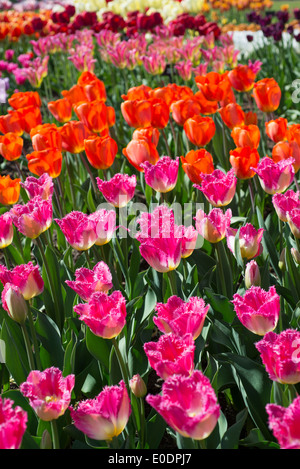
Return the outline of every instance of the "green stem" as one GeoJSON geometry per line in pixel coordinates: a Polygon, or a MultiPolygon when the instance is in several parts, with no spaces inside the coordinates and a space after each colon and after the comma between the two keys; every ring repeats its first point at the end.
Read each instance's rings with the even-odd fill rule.
{"type": "Polygon", "coordinates": [[[84,252],[88,265],[89,269],[92,270],[93,268],[89,255],[87,250],[84,251],[84,252]]]}
{"type": "Polygon", "coordinates": [[[45,267],[51,293],[53,301],[55,307],[56,319],[56,323],[60,328],[60,313],[58,304],[56,300],[56,297],[55,290],[51,273],[47,259],[45,255],[44,248],[41,241],[39,237],[36,240],[39,250],[43,260],[43,263],[45,267]]]}
{"type": "Polygon", "coordinates": [[[58,433],[57,424],[56,420],[52,420],[51,423],[52,437],[53,449],[60,449],[59,441],[59,437],[58,433]]]}
{"type": "Polygon", "coordinates": [[[33,355],[30,341],[27,329],[25,324],[21,324],[21,327],[24,340],[27,354],[28,359],[31,371],[35,369],[35,364],[33,355]]]}
{"type": "Polygon", "coordinates": [[[218,262],[220,275],[222,290],[223,295],[226,296],[227,296],[227,291],[224,273],[221,261],[221,254],[220,250],[221,248],[220,243],[223,241],[220,241],[216,243],[217,258],[218,262]]]}
{"type": "Polygon", "coordinates": [[[116,338],[111,338],[117,356],[119,365],[121,370],[122,376],[126,385],[129,395],[130,393],[129,381],[127,369],[121,353],[116,338]]]}
{"type": "Polygon", "coordinates": [[[90,177],[91,181],[95,194],[99,193],[98,192],[98,188],[96,182],[96,181],[92,172],[87,161],[82,153],[80,153],[80,157],[82,162],[88,173],[90,177]]]}
{"type": "Polygon", "coordinates": [[[169,283],[172,295],[177,295],[177,286],[176,282],[175,271],[173,270],[167,272],[169,283]]]}
{"type": "Polygon", "coordinates": [[[140,408],[140,425],[141,443],[141,449],[144,449],[145,443],[145,409],[144,400],[143,398],[139,398],[140,408]]]}
{"type": "Polygon", "coordinates": [[[28,318],[29,326],[32,338],[34,350],[34,354],[36,361],[37,368],[42,371],[42,367],[40,359],[39,348],[36,333],[34,326],[32,312],[29,304],[28,307],[28,318]]]}

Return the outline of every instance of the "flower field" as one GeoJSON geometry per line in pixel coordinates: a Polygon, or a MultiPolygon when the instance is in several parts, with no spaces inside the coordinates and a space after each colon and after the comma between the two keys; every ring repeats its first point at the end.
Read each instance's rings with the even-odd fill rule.
{"type": "Polygon", "coordinates": [[[0,449],[88,449],[127,450],[186,451],[201,449],[300,449],[300,191],[299,187],[300,151],[300,3],[284,4],[267,0],[179,0],[41,2],[0,0],[0,449]]]}

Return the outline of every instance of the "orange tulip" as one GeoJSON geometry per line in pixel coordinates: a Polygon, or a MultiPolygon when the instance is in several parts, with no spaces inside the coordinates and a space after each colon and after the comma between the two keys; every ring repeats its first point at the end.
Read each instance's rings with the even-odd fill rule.
{"type": "Polygon", "coordinates": [[[39,92],[32,91],[28,91],[26,92],[17,92],[13,94],[12,94],[10,98],[8,98],[8,102],[13,109],[18,109],[30,106],[34,106],[41,107],[42,104],[41,99],[38,93],[39,92]]]}
{"type": "Polygon", "coordinates": [[[200,104],[201,109],[200,113],[204,115],[209,115],[214,114],[217,112],[218,108],[218,102],[216,101],[210,101],[206,99],[201,91],[199,90],[200,91],[196,92],[194,96],[200,104]]]}
{"type": "Polygon", "coordinates": [[[248,179],[252,178],[256,173],[250,167],[256,168],[258,164],[260,157],[256,148],[244,147],[239,147],[230,151],[230,163],[234,170],[236,177],[240,179],[248,179]]]}
{"type": "Polygon", "coordinates": [[[9,111],[9,113],[5,115],[0,116],[0,132],[4,134],[12,132],[19,136],[21,136],[24,132],[24,123],[18,111],[9,111]]]}
{"type": "Polygon", "coordinates": [[[150,96],[151,87],[143,84],[138,86],[130,88],[127,93],[126,95],[121,95],[121,96],[124,101],[131,100],[144,100],[149,98],[150,96]]]}
{"type": "Polygon", "coordinates": [[[17,178],[18,179],[13,179],[8,175],[6,176],[0,176],[0,204],[7,205],[12,205],[18,202],[20,194],[20,185],[21,179],[17,178]]]}
{"type": "Polygon", "coordinates": [[[84,91],[84,90],[83,86],[77,84],[72,86],[69,90],[65,90],[61,91],[62,96],[67,99],[71,104],[72,105],[77,104],[84,101],[87,101],[87,97],[84,91]]]}
{"type": "Polygon", "coordinates": [[[203,94],[206,99],[210,101],[220,101],[224,100],[226,96],[229,92],[231,86],[228,77],[228,72],[221,74],[212,71],[202,76],[200,75],[195,77],[196,84],[199,89],[203,94]]]}
{"type": "Polygon", "coordinates": [[[124,156],[128,159],[129,163],[133,166],[140,172],[145,172],[141,165],[147,161],[152,164],[155,164],[159,159],[159,155],[155,145],[151,139],[149,139],[145,136],[141,136],[140,139],[136,134],[136,137],[131,140],[123,151],[124,156]]]}
{"type": "Polygon", "coordinates": [[[170,109],[174,120],[178,125],[183,126],[187,119],[192,117],[196,115],[200,115],[201,111],[201,104],[197,99],[193,98],[187,98],[185,99],[179,100],[171,104],[170,109]]]}
{"type": "Polygon", "coordinates": [[[279,118],[272,120],[269,121],[265,123],[266,133],[269,138],[274,142],[276,143],[281,141],[285,139],[287,131],[287,123],[288,125],[287,119],[280,117],[279,118]]]}
{"type": "Polygon", "coordinates": [[[187,153],[185,157],[181,156],[182,167],[184,171],[192,182],[198,185],[202,180],[201,174],[210,174],[214,171],[214,167],[212,155],[204,149],[199,149],[197,150],[192,150],[187,153]]]}
{"type": "Polygon", "coordinates": [[[108,128],[107,111],[107,107],[103,101],[91,101],[93,102],[85,101],[72,106],[77,116],[86,126],[89,130],[96,133],[104,131],[108,128]]]}
{"type": "Polygon", "coordinates": [[[290,158],[294,158],[293,166],[296,174],[300,168],[300,147],[297,141],[294,140],[289,142],[287,141],[283,141],[277,142],[274,146],[272,150],[272,158],[276,163],[281,160],[284,160],[290,158]]]}
{"type": "Polygon", "coordinates": [[[142,138],[146,138],[146,140],[152,143],[156,146],[158,145],[160,134],[158,129],[153,127],[149,127],[147,128],[138,128],[134,130],[132,137],[132,139],[138,140],[142,138]]]}
{"type": "Polygon", "coordinates": [[[239,64],[234,69],[229,71],[228,78],[230,82],[232,87],[236,90],[240,92],[244,92],[249,91],[253,88],[255,77],[256,79],[256,74],[249,66],[245,65],[239,64]]]}
{"type": "Polygon", "coordinates": [[[32,105],[22,108],[20,108],[16,111],[19,115],[25,132],[29,134],[32,128],[37,127],[37,126],[42,124],[42,116],[40,108],[37,106],[32,105]]]}
{"type": "Polygon", "coordinates": [[[84,71],[80,76],[77,82],[78,85],[83,87],[85,95],[89,101],[106,101],[107,96],[105,87],[104,82],[99,79],[95,74],[89,71],[84,71]]]}
{"type": "MultiPolygon", "coordinates": [[[[159,87],[154,89],[150,89],[148,92],[150,98],[155,98],[162,99],[167,105],[170,109],[171,104],[176,100],[175,97],[175,92],[171,87],[167,86],[163,87],[159,87]]],[[[149,99],[147,98],[140,98],[143,99],[149,99]]]]}
{"type": "Polygon", "coordinates": [[[244,124],[247,125],[253,124],[256,125],[258,124],[258,120],[257,115],[255,112],[249,111],[245,113],[245,120],[244,124]]]}
{"type": "Polygon", "coordinates": [[[156,128],[161,129],[165,128],[168,123],[169,119],[169,115],[170,113],[168,105],[161,99],[157,98],[149,98],[149,102],[151,103],[152,107],[152,115],[151,126],[156,128]]]}
{"type": "Polygon", "coordinates": [[[32,142],[33,148],[35,151],[39,151],[51,148],[55,148],[61,151],[62,147],[62,139],[58,129],[55,124],[50,124],[46,123],[36,127],[31,130],[30,135],[32,142]]]}
{"type": "Polygon", "coordinates": [[[211,117],[205,116],[207,117],[199,116],[195,116],[186,120],[183,127],[187,137],[193,144],[199,147],[205,146],[206,144],[210,142],[213,137],[215,133],[216,129],[214,121],[211,117]]]}
{"type": "Polygon", "coordinates": [[[260,140],[260,131],[258,126],[254,125],[243,125],[235,127],[232,131],[231,135],[234,141],[234,142],[237,147],[243,147],[258,148],[260,140]]]}
{"type": "Polygon", "coordinates": [[[281,90],[278,84],[274,78],[265,78],[260,80],[254,84],[253,92],[253,96],[257,106],[261,111],[266,112],[272,112],[278,109],[280,103],[281,97],[281,90]]]}
{"type": "Polygon", "coordinates": [[[288,141],[293,141],[295,140],[300,146],[300,124],[292,124],[287,128],[286,137],[288,141]]]}
{"type": "Polygon", "coordinates": [[[0,153],[3,158],[9,161],[13,161],[19,159],[22,153],[23,145],[23,139],[15,133],[10,132],[3,135],[5,136],[0,136],[0,153]]]}
{"type": "Polygon", "coordinates": [[[67,98],[63,98],[53,101],[49,101],[47,104],[49,110],[56,120],[62,123],[65,123],[71,120],[72,114],[72,106],[70,102],[67,98]]]}
{"type": "Polygon", "coordinates": [[[233,103],[231,103],[226,106],[219,109],[220,114],[222,119],[226,126],[232,129],[235,127],[240,126],[244,124],[245,117],[244,112],[242,108],[239,104],[233,103]]]}
{"type": "Polygon", "coordinates": [[[84,140],[88,138],[92,134],[86,126],[80,121],[69,121],[62,126],[58,128],[62,138],[62,149],[71,153],[81,153],[84,149],[84,140]]]}
{"type": "Polygon", "coordinates": [[[103,137],[95,135],[88,138],[84,140],[84,145],[87,158],[90,164],[95,168],[104,170],[112,166],[116,155],[118,151],[118,147],[116,141],[112,138],[108,136],[103,137]]]}
{"type": "Polygon", "coordinates": [[[123,117],[128,125],[135,128],[144,127],[150,127],[152,122],[153,112],[152,106],[150,101],[146,100],[128,100],[121,103],[121,110],[123,117]]]}
{"type": "Polygon", "coordinates": [[[53,148],[49,148],[44,150],[39,151],[35,151],[30,154],[25,155],[28,162],[28,167],[29,171],[38,176],[48,173],[49,177],[55,178],[59,176],[61,172],[62,162],[62,154],[60,150],[53,148]]]}

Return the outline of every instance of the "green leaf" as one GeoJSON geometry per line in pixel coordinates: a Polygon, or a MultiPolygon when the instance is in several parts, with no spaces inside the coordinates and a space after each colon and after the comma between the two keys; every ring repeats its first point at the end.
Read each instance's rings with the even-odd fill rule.
{"type": "Polygon", "coordinates": [[[213,309],[222,315],[222,317],[226,322],[231,323],[235,317],[236,315],[234,311],[234,307],[230,300],[224,296],[220,294],[216,293],[211,290],[205,287],[204,292],[205,294],[208,302],[213,309]]]}
{"type": "Polygon", "coordinates": [[[94,335],[88,327],[86,329],[86,345],[88,350],[99,362],[103,364],[106,369],[109,370],[110,362],[110,354],[112,346],[111,341],[98,336],[94,335]]]}
{"type": "Polygon", "coordinates": [[[237,414],[236,419],[236,423],[234,424],[230,427],[228,429],[223,436],[222,440],[221,441],[221,449],[238,449],[240,436],[242,430],[246,421],[247,415],[248,417],[248,412],[246,408],[237,414]]]}
{"type": "Polygon", "coordinates": [[[36,318],[35,327],[38,337],[41,342],[43,350],[41,350],[41,355],[42,363],[44,368],[48,368],[52,366],[55,366],[62,370],[63,365],[64,357],[64,350],[62,345],[60,332],[58,327],[54,321],[50,317],[45,314],[41,312],[36,310],[37,320],[36,318]]]}

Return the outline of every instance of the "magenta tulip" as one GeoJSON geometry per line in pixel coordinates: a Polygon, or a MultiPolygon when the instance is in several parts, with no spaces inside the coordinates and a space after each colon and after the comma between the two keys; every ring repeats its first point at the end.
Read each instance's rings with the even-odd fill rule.
{"type": "Polygon", "coordinates": [[[13,225],[12,219],[9,213],[10,212],[7,212],[0,216],[0,249],[6,248],[8,246],[12,243],[14,234],[13,225]]]}
{"type": "MultiPolygon", "coordinates": [[[[263,248],[261,244],[262,239],[264,230],[263,227],[257,230],[252,224],[248,223],[240,228],[239,237],[239,245],[240,249],[241,257],[249,260],[258,256],[262,253],[263,248]]],[[[226,233],[227,245],[231,252],[234,254],[235,253],[234,244],[238,229],[228,228],[226,233]]]]}
{"type": "Polygon", "coordinates": [[[295,173],[294,166],[293,168],[294,159],[290,158],[281,160],[275,163],[272,158],[264,157],[258,164],[256,168],[251,168],[258,176],[262,187],[265,192],[269,194],[281,193],[285,191],[290,185],[293,181],[295,173]]]}
{"type": "Polygon", "coordinates": [[[133,198],[135,191],[137,181],[135,175],[129,176],[126,174],[117,173],[109,181],[101,180],[100,178],[96,178],[97,184],[100,191],[104,197],[107,202],[111,204],[115,207],[121,208],[127,205],[129,201],[133,198]]]}
{"type": "Polygon", "coordinates": [[[268,424],[279,444],[281,449],[291,450],[296,449],[300,449],[300,396],[297,396],[289,406],[285,407],[275,404],[266,404],[266,411],[268,415],[268,424]]]}
{"type": "Polygon", "coordinates": [[[216,169],[210,174],[202,174],[201,186],[196,184],[193,186],[201,191],[212,206],[217,207],[221,207],[226,206],[232,201],[236,191],[237,178],[235,176],[234,170],[232,169],[225,174],[223,171],[216,169]]]}
{"type": "Polygon", "coordinates": [[[195,219],[196,223],[196,228],[200,235],[206,240],[211,243],[216,243],[224,239],[228,228],[230,227],[232,213],[229,208],[224,214],[221,208],[215,208],[210,211],[207,216],[201,208],[197,211],[195,219]]]}
{"type": "Polygon", "coordinates": [[[66,284],[76,292],[80,297],[84,301],[89,301],[92,294],[98,291],[107,293],[113,286],[112,281],[112,276],[108,266],[102,260],[96,264],[92,270],[83,267],[76,270],[75,273],[75,281],[66,280],[66,284]]]}
{"type": "Polygon", "coordinates": [[[158,192],[162,193],[166,193],[174,189],[176,185],[178,176],[179,164],[179,156],[175,160],[167,156],[163,156],[154,164],[147,162],[144,163],[140,166],[144,169],[145,181],[151,188],[158,192]]]}
{"type": "Polygon", "coordinates": [[[30,199],[34,198],[36,196],[40,196],[44,200],[51,198],[54,189],[53,180],[46,172],[38,178],[31,176],[27,177],[25,181],[20,183],[21,185],[26,191],[30,199]]]}
{"type": "Polygon", "coordinates": [[[14,205],[10,212],[12,220],[18,231],[28,238],[34,239],[44,232],[51,226],[53,213],[52,206],[52,197],[44,201],[41,196],[36,196],[28,201],[27,204],[21,205],[14,205]]]}
{"type": "Polygon", "coordinates": [[[14,402],[10,399],[0,397],[0,450],[8,450],[19,449],[22,443],[22,440],[27,427],[27,412],[18,406],[14,406],[14,402]]]}
{"type": "Polygon", "coordinates": [[[96,228],[95,223],[90,219],[88,215],[78,211],[74,211],[67,214],[63,219],[55,219],[56,222],[65,236],[68,243],[75,249],[79,251],[87,250],[92,247],[95,243],[97,239],[96,228]]]}
{"type": "Polygon", "coordinates": [[[19,287],[22,293],[25,300],[29,300],[38,295],[42,293],[44,289],[44,282],[39,270],[39,266],[35,265],[31,261],[27,264],[18,265],[12,270],[7,269],[4,265],[0,265],[0,280],[4,287],[8,283],[19,287]]]}
{"type": "Polygon", "coordinates": [[[291,190],[289,190],[284,193],[277,193],[273,195],[272,199],[273,205],[277,214],[279,219],[284,222],[288,222],[287,216],[288,212],[289,212],[295,208],[300,208],[300,204],[299,191],[295,192],[291,190]]]}

